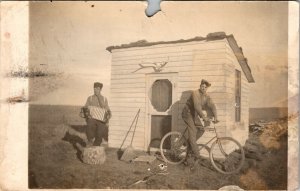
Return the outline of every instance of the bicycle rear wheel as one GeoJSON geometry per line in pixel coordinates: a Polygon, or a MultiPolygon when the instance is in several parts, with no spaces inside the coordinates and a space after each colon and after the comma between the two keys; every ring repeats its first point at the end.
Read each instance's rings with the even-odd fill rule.
{"type": "Polygon", "coordinates": [[[243,149],[239,142],[234,139],[230,137],[221,137],[223,138],[219,138],[212,144],[210,152],[210,159],[212,164],[217,171],[224,174],[230,174],[237,173],[242,167],[244,163],[245,158],[245,154],[243,149]]]}
{"type": "Polygon", "coordinates": [[[183,162],[186,158],[187,154],[187,148],[188,146],[187,141],[183,135],[181,133],[177,132],[169,132],[162,138],[160,146],[160,151],[163,158],[165,162],[172,164],[179,164],[183,162]]]}

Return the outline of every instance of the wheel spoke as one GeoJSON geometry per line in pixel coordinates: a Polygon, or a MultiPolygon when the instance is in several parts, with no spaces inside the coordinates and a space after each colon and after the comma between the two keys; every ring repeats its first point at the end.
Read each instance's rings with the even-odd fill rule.
{"type": "Polygon", "coordinates": [[[233,138],[227,137],[222,137],[224,138],[220,138],[215,142],[212,145],[210,153],[210,158],[213,165],[216,170],[222,173],[227,174],[235,173],[235,172],[239,171],[242,166],[244,162],[244,153],[243,149],[239,143],[235,140],[233,138]]]}
{"type": "Polygon", "coordinates": [[[171,133],[167,133],[163,138],[160,147],[162,156],[166,162],[173,164],[178,164],[184,161],[187,153],[187,147],[183,145],[187,145],[186,140],[179,132],[169,132],[171,133]]]}

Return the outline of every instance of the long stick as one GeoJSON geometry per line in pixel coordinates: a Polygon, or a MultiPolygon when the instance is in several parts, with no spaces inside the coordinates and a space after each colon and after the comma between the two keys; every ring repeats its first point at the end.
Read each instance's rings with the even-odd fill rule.
{"type": "Polygon", "coordinates": [[[126,140],[129,133],[137,117],[139,113],[137,113],[134,118],[134,120],[133,120],[131,125],[129,129],[126,134],[125,138],[124,138],[122,143],[119,149],[121,149],[124,144],[125,140],[126,140]]]}
{"type": "Polygon", "coordinates": [[[137,115],[135,126],[133,133],[133,134],[130,145],[132,146],[132,144],[135,133],[138,120],[140,111],[140,110],[139,108],[137,115]]]}

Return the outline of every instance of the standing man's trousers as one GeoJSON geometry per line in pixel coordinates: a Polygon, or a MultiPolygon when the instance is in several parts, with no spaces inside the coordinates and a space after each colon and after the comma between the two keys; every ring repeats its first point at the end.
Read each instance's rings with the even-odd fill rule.
{"type": "Polygon", "coordinates": [[[188,127],[189,143],[192,150],[195,155],[196,159],[200,157],[200,155],[199,149],[197,145],[197,140],[204,134],[204,130],[203,126],[197,126],[196,128],[194,117],[195,116],[194,113],[192,113],[188,107],[184,107],[182,114],[182,117],[184,121],[187,125],[188,127]]]}
{"type": "Polygon", "coordinates": [[[100,146],[103,138],[107,141],[108,139],[108,128],[106,124],[105,123],[98,120],[93,119],[89,118],[88,120],[87,118],[87,126],[86,133],[88,141],[90,142],[95,138],[94,144],[92,145],[96,146],[100,146]]]}

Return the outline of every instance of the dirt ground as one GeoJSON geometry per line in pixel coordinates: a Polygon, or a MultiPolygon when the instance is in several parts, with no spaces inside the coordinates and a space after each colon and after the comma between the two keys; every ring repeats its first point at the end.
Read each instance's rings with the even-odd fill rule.
{"type": "Polygon", "coordinates": [[[266,124],[263,130],[250,133],[245,149],[247,158],[243,168],[238,174],[230,175],[223,175],[214,170],[209,161],[205,161],[192,172],[188,166],[182,165],[171,165],[167,164],[167,170],[162,174],[156,173],[160,171],[158,166],[163,161],[157,160],[150,164],[141,162],[128,163],[118,160],[117,149],[111,148],[106,148],[107,160],[103,165],[88,165],[81,162],[78,151],[74,145],[77,142],[81,142],[82,138],[72,135],[62,135],[61,125],[53,123],[33,122],[29,123],[29,188],[94,188],[103,189],[107,188],[112,189],[179,189],[216,190],[227,185],[236,185],[243,189],[252,190],[272,189],[283,190],[287,189],[287,120],[279,120],[266,124]],[[130,185],[135,182],[142,179],[147,180],[135,185],[130,185]],[[248,149],[247,144],[251,144],[248,149]]]}

